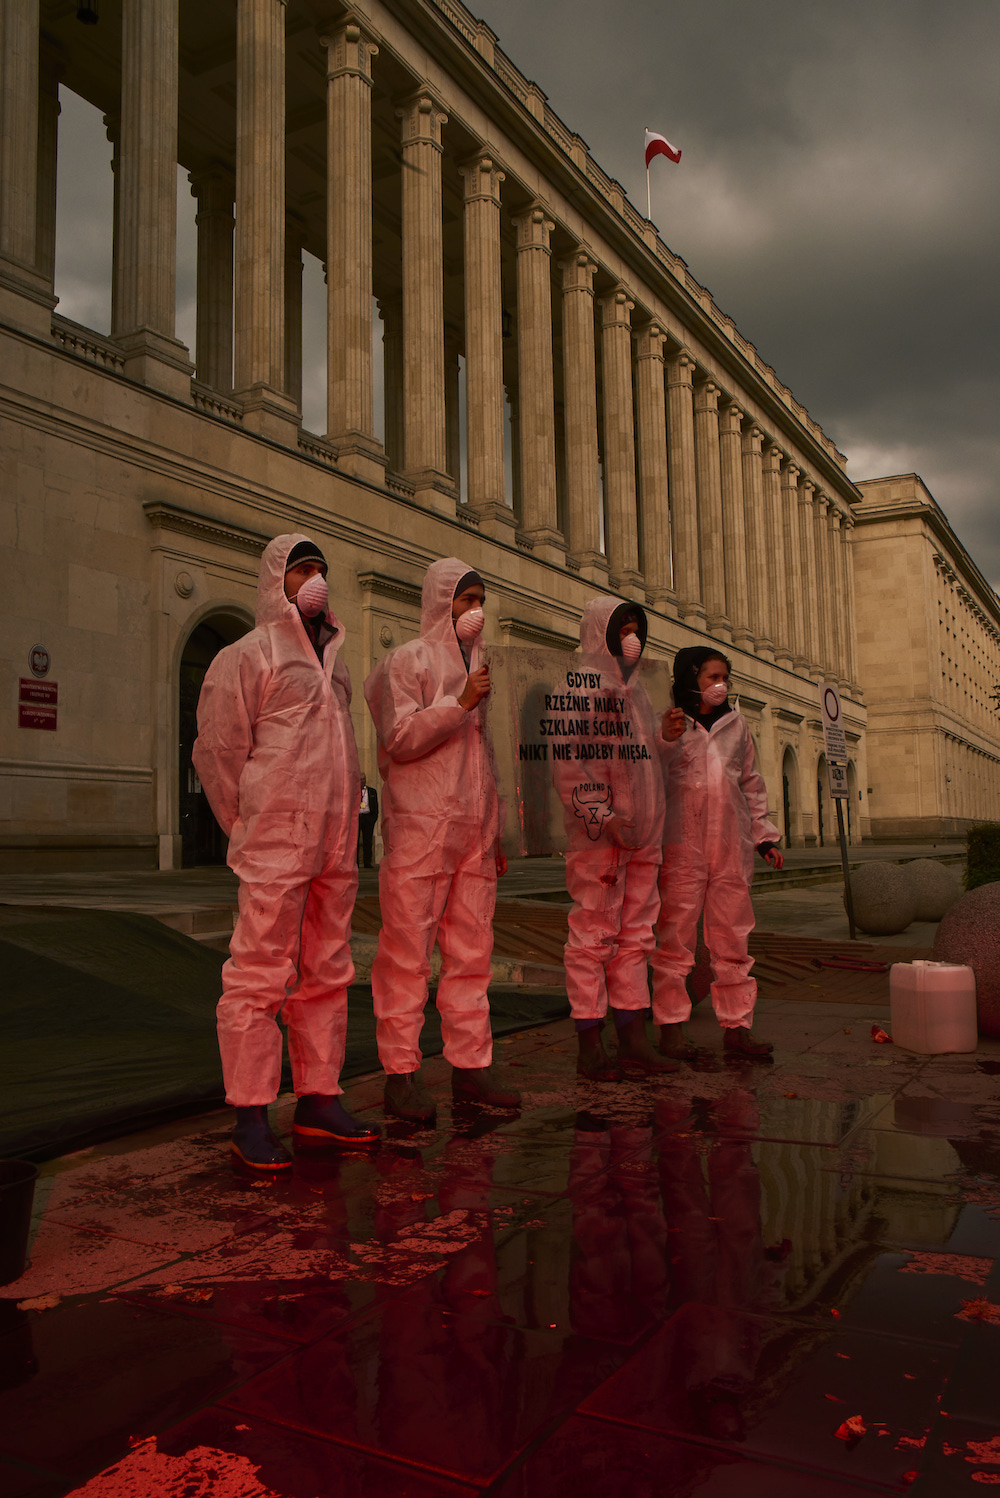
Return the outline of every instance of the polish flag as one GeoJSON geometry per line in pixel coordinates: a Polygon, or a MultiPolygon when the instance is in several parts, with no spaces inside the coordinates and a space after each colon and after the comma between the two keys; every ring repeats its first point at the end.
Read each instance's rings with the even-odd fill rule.
{"type": "Polygon", "coordinates": [[[682,153],[680,149],[676,148],[662,135],[646,129],[645,134],[645,164],[648,171],[651,162],[654,157],[662,154],[675,163],[679,163],[682,153]]]}

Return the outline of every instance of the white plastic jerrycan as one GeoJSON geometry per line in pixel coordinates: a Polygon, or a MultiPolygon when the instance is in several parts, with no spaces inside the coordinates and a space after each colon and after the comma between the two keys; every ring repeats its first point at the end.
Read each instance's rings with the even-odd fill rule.
{"type": "Polygon", "coordinates": [[[977,1049],[978,1031],[975,976],[971,967],[942,962],[916,960],[911,963],[894,963],[890,970],[890,996],[892,1037],[895,1044],[915,1052],[929,1054],[971,1052],[977,1049]]]}

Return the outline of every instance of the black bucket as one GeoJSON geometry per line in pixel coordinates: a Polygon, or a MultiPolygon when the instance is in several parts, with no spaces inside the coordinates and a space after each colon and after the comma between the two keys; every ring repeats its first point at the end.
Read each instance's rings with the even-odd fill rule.
{"type": "Polygon", "coordinates": [[[6,1285],[19,1278],[25,1271],[27,1250],[35,1184],[39,1171],[35,1164],[20,1160],[0,1160],[0,1285],[6,1285]]]}

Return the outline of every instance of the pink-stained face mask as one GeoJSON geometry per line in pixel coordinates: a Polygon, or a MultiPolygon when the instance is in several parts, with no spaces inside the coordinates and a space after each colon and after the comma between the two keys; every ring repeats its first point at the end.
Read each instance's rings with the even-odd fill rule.
{"type": "Polygon", "coordinates": [[[638,660],[642,651],[642,643],[640,637],[636,634],[629,634],[621,637],[621,649],[624,660],[631,664],[638,660]]]}
{"type": "Polygon", "coordinates": [[[329,596],[327,580],[321,573],[316,573],[301,586],[294,600],[300,612],[305,618],[312,618],[327,611],[329,602],[329,596]]]}
{"type": "Polygon", "coordinates": [[[725,702],[728,695],[728,688],[725,682],[717,682],[701,692],[702,702],[711,707],[718,706],[725,702]]]}
{"type": "Polygon", "coordinates": [[[467,642],[474,640],[483,630],[485,618],[483,609],[479,607],[465,611],[455,622],[455,630],[460,641],[467,642]]]}

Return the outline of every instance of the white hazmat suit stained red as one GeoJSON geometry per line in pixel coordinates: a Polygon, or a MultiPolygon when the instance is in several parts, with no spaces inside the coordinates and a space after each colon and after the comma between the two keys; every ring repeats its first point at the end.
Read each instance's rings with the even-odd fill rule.
{"type": "Polygon", "coordinates": [[[364,688],[379,740],[379,769],[384,782],[382,821],[385,854],[378,870],[382,928],[371,976],[379,1055],[387,1075],[386,1109],[412,1121],[432,1121],[435,1105],[419,1082],[421,1032],[435,939],[443,958],[437,996],[445,1056],[454,1069],[453,1089],[478,1099],[516,1107],[519,1097],[490,1077],[492,1042],[487,991],[490,979],[500,820],[493,756],[485,721],[486,674],[482,667],[477,618],[467,630],[464,651],[455,628],[462,611],[474,615],[486,595],[481,579],[457,558],[433,562],[423,580],[420,636],[392,650],[369,675],[364,688]],[[479,694],[467,691],[478,675],[483,684],[479,694]]]}
{"type": "Polygon", "coordinates": [[[747,943],[755,921],[750,895],[755,848],[765,853],[781,838],[768,816],[767,789],[757,770],[749,724],[741,714],[725,704],[725,692],[717,689],[728,677],[728,660],[708,647],[692,647],[678,653],[674,669],[674,699],[687,716],[680,737],[662,742],[666,803],[663,861],[660,875],[661,913],[657,929],[657,948],[652,961],[654,1018],[663,1026],[675,1026],[672,1054],[686,1055],[691,1047],[680,1036],[679,1025],[690,1016],[691,1004],[684,981],[695,960],[698,918],[704,912],[704,938],[712,961],[711,1003],[725,1032],[741,1032],[739,1048],[750,1054],[764,1054],[772,1048],[748,1035],[757,995],[747,943]],[[708,686],[712,663],[720,680],[708,686]]]}
{"type": "Polygon", "coordinates": [[[566,883],[573,901],[564,958],[568,996],[579,1035],[579,1071],[596,1080],[617,1080],[621,1073],[603,1050],[598,1023],[612,1008],[618,1033],[618,1062],[652,1072],[675,1069],[652,1052],[645,1034],[645,1013],[650,1003],[646,969],[659,902],[657,880],[662,851],[664,797],[658,750],[658,727],[636,663],[646,639],[646,615],[639,605],[602,597],[586,604],[580,625],[581,655],[572,658],[571,678],[584,685],[566,698],[567,718],[554,720],[567,730],[563,745],[571,757],[553,760],[553,776],[563,805],[567,838],[566,883]]]}
{"type": "MultiPolygon", "coordinates": [[[[350,713],[351,686],[348,670],[339,657],[345,630],[328,608],[316,615],[309,630],[296,604],[286,594],[285,580],[291,554],[309,553],[308,573],[327,570],[321,553],[302,535],[281,535],[268,544],[261,559],[255,629],[219,653],[208,670],[200,697],[194,763],[216,817],[229,839],[228,863],[239,878],[239,915],[225,966],[217,1021],[227,1100],[239,1110],[267,1108],[280,1084],[282,1042],[277,1015],[285,1021],[294,1086],[299,1099],[336,1099],[345,1049],[348,986],[355,975],[348,941],[357,883],[356,853],[360,774],[350,713]]],[[[316,1127],[299,1105],[294,1132],[370,1141],[378,1132],[362,1128],[338,1105],[332,1109],[337,1128],[316,1127]]]]}

